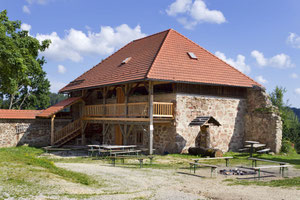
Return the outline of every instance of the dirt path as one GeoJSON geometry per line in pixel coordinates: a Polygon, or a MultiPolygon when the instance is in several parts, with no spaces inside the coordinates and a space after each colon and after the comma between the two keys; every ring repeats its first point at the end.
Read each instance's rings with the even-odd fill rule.
{"type": "Polygon", "coordinates": [[[113,167],[108,165],[102,164],[72,163],[57,163],[56,165],[60,167],[79,172],[85,173],[92,176],[97,180],[105,185],[100,189],[95,189],[88,192],[93,193],[108,193],[109,195],[94,196],[93,199],[170,199],[221,199],[228,200],[241,199],[245,200],[248,199],[262,200],[270,199],[274,200],[279,199],[289,199],[287,200],[299,199],[300,195],[300,190],[274,187],[256,186],[244,186],[240,185],[228,186],[226,182],[223,182],[225,176],[219,176],[216,178],[209,178],[210,170],[198,170],[197,177],[186,173],[190,172],[184,169],[180,170],[143,169],[124,167],[113,167]],[[205,178],[200,176],[207,176],[205,178]]]}

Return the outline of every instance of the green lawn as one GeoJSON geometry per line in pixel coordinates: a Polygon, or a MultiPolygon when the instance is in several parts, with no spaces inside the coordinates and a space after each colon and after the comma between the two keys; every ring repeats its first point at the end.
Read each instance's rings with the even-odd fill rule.
{"type": "Polygon", "coordinates": [[[15,198],[23,197],[24,198],[30,198],[28,197],[39,195],[40,191],[45,191],[50,193],[54,188],[51,186],[45,184],[43,180],[56,180],[63,179],[68,181],[85,185],[89,185],[94,186],[99,185],[96,181],[87,175],[71,171],[66,170],[55,166],[53,162],[47,159],[38,157],[43,151],[39,149],[28,147],[16,147],[14,148],[0,148],[0,190],[2,186],[2,190],[0,194],[0,199],[5,199],[9,197],[15,198]],[[9,194],[9,196],[4,195],[9,194]]]}

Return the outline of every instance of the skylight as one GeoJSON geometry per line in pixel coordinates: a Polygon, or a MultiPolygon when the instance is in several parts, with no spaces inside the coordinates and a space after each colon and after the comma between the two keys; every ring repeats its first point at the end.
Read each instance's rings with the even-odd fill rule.
{"type": "Polygon", "coordinates": [[[127,57],[127,58],[123,60],[121,64],[125,64],[129,62],[131,58],[132,57],[127,57]]]}
{"type": "Polygon", "coordinates": [[[187,53],[191,59],[198,59],[196,55],[192,52],[187,52],[187,53]]]}

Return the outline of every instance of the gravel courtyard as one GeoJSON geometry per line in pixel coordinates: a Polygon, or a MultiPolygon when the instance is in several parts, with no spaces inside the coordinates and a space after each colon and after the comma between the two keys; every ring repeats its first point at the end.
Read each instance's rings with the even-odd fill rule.
{"type": "Polygon", "coordinates": [[[67,189],[79,194],[82,193],[86,194],[88,193],[95,194],[89,199],[192,199],[222,199],[226,200],[237,199],[265,199],[290,199],[299,199],[300,191],[295,188],[285,188],[261,186],[230,185],[224,179],[229,178],[219,174],[216,178],[210,178],[210,169],[205,169],[197,170],[196,175],[189,174],[189,169],[172,169],[132,168],[126,165],[114,167],[108,164],[102,163],[57,163],[56,165],[60,167],[78,172],[84,173],[91,176],[104,185],[99,189],[86,189],[76,184],[66,186],[67,189]]]}

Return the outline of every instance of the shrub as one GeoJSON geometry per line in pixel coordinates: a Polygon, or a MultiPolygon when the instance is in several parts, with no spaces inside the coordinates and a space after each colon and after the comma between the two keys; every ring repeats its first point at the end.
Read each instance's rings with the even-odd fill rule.
{"type": "Polygon", "coordinates": [[[294,149],[294,144],[288,140],[284,140],[282,141],[281,152],[284,153],[291,154],[295,154],[296,152],[295,147],[294,149]]]}

